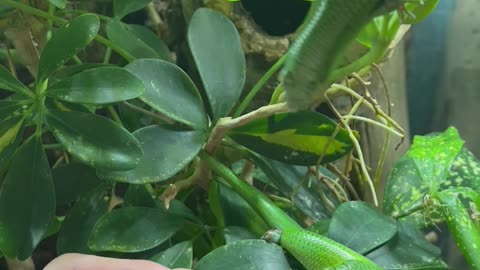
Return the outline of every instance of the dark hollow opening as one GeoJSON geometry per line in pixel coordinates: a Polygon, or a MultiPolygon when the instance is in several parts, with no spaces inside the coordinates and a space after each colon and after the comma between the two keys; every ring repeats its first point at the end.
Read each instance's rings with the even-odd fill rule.
{"type": "Polygon", "coordinates": [[[282,36],[294,32],[302,23],[307,13],[311,2],[303,0],[241,0],[241,2],[244,7],[251,15],[256,24],[260,26],[264,31],[273,36],[282,36]]]}

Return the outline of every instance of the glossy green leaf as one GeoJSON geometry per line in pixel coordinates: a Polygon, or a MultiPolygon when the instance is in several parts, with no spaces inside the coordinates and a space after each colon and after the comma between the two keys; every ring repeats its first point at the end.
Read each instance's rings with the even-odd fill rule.
{"type": "Polygon", "coordinates": [[[16,257],[21,260],[28,258],[39,243],[53,218],[55,209],[55,195],[48,161],[40,141],[38,137],[33,137],[21,146],[15,154],[8,172],[5,177],[2,188],[0,192],[0,236],[0,248],[5,256],[12,258],[16,257]]]}
{"type": "Polygon", "coordinates": [[[1,89],[17,93],[26,94],[28,93],[33,94],[28,88],[14,77],[11,74],[8,70],[1,65],[0,66],[0,89],[1,89]]]}
{"type": "Polygon", "coordinates": [[[371,48],[374,44],[376,42],[386,37],[381,36],[381,32],[383,21],[387,18],[383,17],[377,17],[373,19],[372,19],[370,23],[368,23],[358,35],[355,40],[360,43],[369,48],[371,48]]]}
{"type": "Polygon", "coordinates": [[[128,30],[141,40],[158,54],[159,58],[166,61],[173,62],[170,50],[163,40],[160,39],[156,34],[146,27],[140,25],[128,24],[128,30]]]}
{"type": "Polygon", "coordinates": [[[126,15],[130,13],[134,12],[143,8],[150,2],[153,0],[134,0],[136,1],[128,0],[114,0],[113,3],[113,11],[115,18],[121,19],[122,18],[126,15]]]}
{"type": "Polygon", "coordinates": [[[407,153],[397,161],[388,178],[385,192],[384,207],[384,212],[390,214],[394,214],[402,212],[419,202],[423,201],[423,197],[427,194],[432,194],[439,190],[442,183],[446,180],[449,171],[456,157],[462,149],[463,142],[459,136],[456,128],[449,128],[445,132],[426,136],[416,136],[412,145],[407,153]]]}
{"type": "Polygon", "coordinates": [[[196,11],[191,19],[187,36],[190,49],[199,72],[208,98],[212,115],[214,120],[227,115],[238,100],[242,91],[246,74],[246,64],[238,32],[233,24],[228,18],[217,12],[206,8],[201,8],[196,11]]]}
{"type": "Polygon", "coordinates": [[[78,73],[55,84],[47,89],[47,94],[52,97],[62,100],[75,103],[104,104],[112,103],[135,98],[143,94],[145,89],[142,81],[125,69],[117,67],[101,67],[78,73]]]}
{"type": "Polygon", "coordinates": [[[190,163],[200,150],[206,140],[206,135],[201,132],[192,130],[190,131],[178,130],[168,126],[150,126],[138,130],[133,133],[143,147],[144,155],[136,168],[126,171],[119,171],[99,170],[98,174],[101,178],[110,180],[135,184],[153,183],[163,181],[171,177],[177,173],[190,163]]]}
{"type": "Polygon", "coordinates": [[[57,8],[64,9],[66,6],[66,0],[48,0],[51,4],[55,5],[57,8]]]}
{"type": "Polygon", "coordinates": [[[52,174],[55,190],[57,207],[62,206],[77,200],[81,196],[101,183],[101,180],[96,175],[95,169],[81,163],[71,163],[69,164],[52,169],[52,174]]]}
{"type": "Polygon", "coordinates": [[[329,237],[334,240],[349,247],[359,253],[364,254],[382,245],[396,235],[397,231],[397,222],[392,218],[380,213],[374,208],[363,202],[348,202],[339,206],[335,212],[331,220],[328,233],[329,237]]]}
{"type": "Polygon", "coordinates": [[[150,59],[141,59],[133,62],[125,67],[143,81],[145,88],[145,92],[141,99],[150,106],[173,119],[193,127],[196,129],[206,130],[208,126],[208,121],[203,103],[199,93],[193,82],[184,71],[174,64],[162,60],[150,59]]]}
{"type": "Polygon", "coordinates": [[[143,251],[157,246],[167,240],[182,227],[183,220],[176,216],[167,214],[163,211],[155,208],[135,207],[126,207],[120,209],[114,210],[103,216],[96,224],[90,236],[89,242],[89,246],[92,250],[99,251],[133,252],[143,251]]]}
{"type": "Polygon", "coordinates": [[[141,161],[143,154],[140,144],[133,135],[110,119],[93,114],[77,112],[48,111],[47,118],[47,123],[56,137],[72,155],[88,165],[97,168],[116,170],[128,170],[137,166],[141,161]]]}
{"type": "Polygon", "coordinates": [[[238,241],[243,240],[254,239],[258,239],[258,235],[251,232],[251,231],[244,227],[234,226],[229,226],[225,228],[224,229],[224,235],[225,243],[228,244],[238,241]]]}
{"type": "Polygon", "coordinates": [[[18,116],[0,122],[0,154],[9,146],[13,144],[15,141],[17,135],[22,125],[23,121],[23,117],[22,116],[18,116]]]}
{"type": "Polygon", "coordinates": [[[274,244],[269,244],[262,240],[242,240],[217,248],[208,254],[199,261],[195,268],[197,270],[222,270],[226,269],[233,270],[243,270],[248,269],[269,270],[273,269],[278,270],[287,270],[291,269],[283,253],[282,248],[274,244]]]}
{"type": "Polygon", "coordinates": [[[124,202],[125,206],[131,206],[150,207],[154,207],[156,206],[155,201],[151,194],[150,193],[147,189],[145,185],[138,185],[132,184],[128,187],[127,191],[124,196],[124,202]]]}
{"type": "Polygon", "coordinates": [[[435,270],[448,269],[448,267],[440,258],[441,252],[439,248],[427,241],[422,233],[413,224],[409,224],[402,222],[398,222],[398,234],[385,245],[373,251],[366,256],[384,269],[387,270],[425,270],[423,269],[435,270]]]}
{"type": "Polygon", "coordinates": [[[341,128],[334,138],[332,136],[336,129],[337,125],[334,121],[323,115],[315,112],[302,111],[293,113],[282,113],[266,118],[258,119],[238,128],[232,130],[229,134],[235,141],[260,154],[272,159],[284,162],[289,164],[310,166],[318,164],[323,164],[334,161],[348,154],[352,149],[352,143],[346,130],[341,128]]]}
{"type": "Polygon", "coordinates": [[[94,38],[99,30],[100,22],[98,16],[91,14],[84,14],[73,19],[67,24],[56,31],[46,45],[41,54],[38,70],[37,82],[41,82],[48,78],[54,71],[70,59],[81,50],[87,46],[94,38]]]}
{"type": "Polygon", "coordinates": [[[45,239],[49,238],[49,237],[54,235],[58,233],[60,230],[63,224],[64,217],[63,216],[57,217],[59,216],[55,216],[50,224],[42,238],[42,240],[45,239]]]}
{"type": "Polygon", "coordinates": [[[464,146],[460,152],[455,158],[451,167],[450,168],[446,181],[442,182],[440,188],[442,190],[459,187],[466,187],[470,188],[475,191],[480,193],[480,162],[477,157],[464,146]]]}
{"type": "Polygon", "coordinates": [[[480,230],[472,220],[469,214],[458,197],[458,193],[453,190],[448,190],[437,193],[435,197],[439,200],[443,214],[449,229],[458,247],[472,268],[477,270],[480,265],[480,230]]]}
{"type": "Polygon", "coordinates": [[[10,100],[0,100],[0,122],[1,122],[8,119],[19,116],[24,115],[26,110],[28,107],[28,105],[21,105],[18,101],[10,100]]]}
{"type": "MultiPolygon", "coordinates": [[[[333,214],[331,209],[327,208],[325,204],[321,199],[318,192],[319,184],[317,181],[308,181],[305,177],[307,171],[306,167],[295,166],[276,161],[270,160],[253,153],[251,155],[257,166],[267,175],[270,180],[279,190],[283,195],[291,199],[294,204],[304,213],[316,221],[324,219],[329,217],[333,214]]],[[[332,196],[327,195],[334,205],[338,205],[340,203],[332,196]]],[[[327,170],[321,172],[330,177],[332,177],[327,170]]]]}
{"type": "Polygon", "coordinates": [[[162,252],[150,258],[149,260],[153,261],[166,267],[172,268],[192,268],[193,257],[193,253],[192,242],[186,241],[177,244],[162,252]]]}
{"type": "Polygon", "coordinates": [[[405,9],[409,11],[410,14],[405,14],[404,19],[403,17],[402,22],[405,24],[416,24],[420,22],[426,18],[436,7],[440,1],[441,0],[423,0],[421,4],[419,3],[406,3],[405,5],[405,9]]]}
{"type": "Polygon", "coordinates": [[[57,82],[72,76],[78,73],[86,71],[92,69],[106,67],[112,67],[115,65],[100,63],[80,63],[82,64],[77,64],[68,66],[64,66],[56,71],[52,75],[49,79],[49,83],[53,84],[57,82]]]}
{"type": "Polygon", "coordinates": [[[3,147],[0,147],[0,179],[4,174],[18,146],[22,140],[23,128],[21,125],[23,121],[22,122],[21,116],[17,116],[6,120],[0,121],[0,141],[3,145],[3,147]]]}
{"type": "Polygon", "coordinates": [[[108,210],[109,202],[105,197],[109,194],[108,189],[105,184],[101,184],[80,197],[74,206],[67,214],[57,239],[57,254],[60,255],[66,253],[81,253],[88,254],[92,253],[87,244],[91,232],[96,223],[108,210]]]}
{"type": "Polygon", "coordinates": [[[141,58],[160,58],[156,51],[134,33],[130,31],[129,25],[128,25],[117,20],[111,20],[107,22],[105,30],[109,39],[116,45],[128,52],[134,57],[138,59],[141,58]]]}

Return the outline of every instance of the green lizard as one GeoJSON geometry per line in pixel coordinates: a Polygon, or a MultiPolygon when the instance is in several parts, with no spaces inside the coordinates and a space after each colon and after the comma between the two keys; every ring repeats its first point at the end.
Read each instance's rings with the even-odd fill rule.
{"type": "Polygon", "coordinates": [[[228,168],[205,152],[200,152],[200,158],[206,162],[214,172],[223,178],[262,218],[274,230],[268,232],[264,237],[267,241],[276,242],[292,254],[309,270],[335,269],[338,270],[381,270],[382,268],[366,258],[347,247],[328,238],[305,230],[284,212],[264,194],[240,179],[228,168]]]}

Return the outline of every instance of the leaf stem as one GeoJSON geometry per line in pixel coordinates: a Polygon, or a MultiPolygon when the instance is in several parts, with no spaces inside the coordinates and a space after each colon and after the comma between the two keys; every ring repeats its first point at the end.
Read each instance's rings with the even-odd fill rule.
{"type": "MultiPolygon", "coordinates": [[[[0,0],[0,2],[7,5],[18,9],[35,16],[50,20],[61,25],[68,23],[68,21],[64,19],[47,13],[41,10],[37,9],[16,1],[10,0],[0,0]]],[[[129,62],[133,61],[135,58],[131,54],[104,37],[98,34],[97,33],[95,40],[108,47],[109,47],[116,52],[126,60],[129,62]]]]}
{"type": "Polygon", "coordinates": [[[115,121],[116,122],[121,126],[124,127],[124,126],[121,119],[120,118],[118,114],[112,105],[108,106],[107,105],[107,110],[108,110],[112,117],[115,121]]]}
{"type": "Polygon", "coordinates": [[[260,79],[249,92],[248,94],[238,107],[234,114],[233,113],[233,117],[239,117],[250,103],[252,100],[256,95],[262,88],[271,77],[282,67],[286,60],[288,54],[285,54],[279,59],[277,61],[260,79]]]}

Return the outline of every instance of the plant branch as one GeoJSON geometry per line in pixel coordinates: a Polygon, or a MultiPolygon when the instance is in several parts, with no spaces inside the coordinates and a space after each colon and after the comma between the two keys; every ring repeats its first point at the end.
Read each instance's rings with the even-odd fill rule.
{"type": "Polygon", "coordinates": [[[232,129],[246,124],[257,119],[264,118],[272,115],[276,113],[287,112],[288,110],[286,103],[278,103],[278,104],[263,106],[256,110],[236,118],[227,117],[219,119],[217,123],[213,129],[209,138],[204,148],[207,153],[213,153],[221,142],[222,138],[225,136],[228,131],[232,129]]]}

